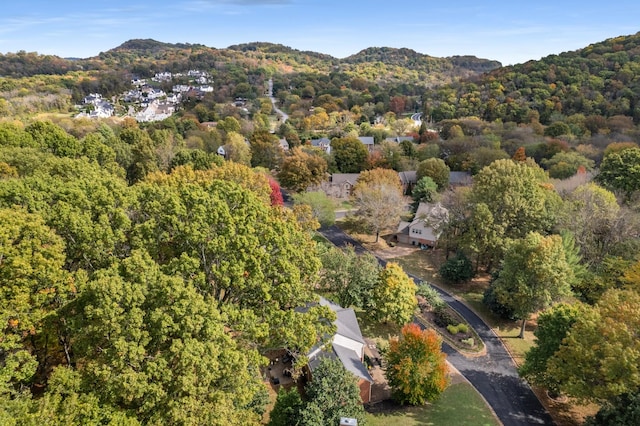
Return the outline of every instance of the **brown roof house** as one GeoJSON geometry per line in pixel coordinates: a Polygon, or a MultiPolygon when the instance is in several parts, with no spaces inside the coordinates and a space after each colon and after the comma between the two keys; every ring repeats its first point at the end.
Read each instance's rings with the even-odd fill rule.
{"type": "Polygon", "coordinates": [[[441,233],[442,226],[448,222],[448,210],[439,203],[434,204],[430,203],[420,203],[413,220],[411,222],[401,221],[396,232],[393,236],[392,240],[400,243],[414,245],[422,247],[435,247],[441,233]]]}
{"type": "Polygon", "coordinates": [[[328,343],[324,345],[319,345],[312,348],[308,355],[310,373],[313,374],[314,368],[318,366],[322,358],[327,357],[338,359],[343,364],[347,371],[351,372],[358,380],[358,385],[360,389],[360,395],[364,404],[370,402],[371,396],[371,387],[373,380],[366,367],[363,362],[365,342],[360,329],[354,310],[350,309],[344,308],[321,297],[320,302],[321,306],[326,306],[336,313],[337,318],[335,322],[337,330],[328,343]]]}
{"type": "Polygon", "coordinates": [[[349,174],[342,174],[338,173],[330,175],[328,180],[321,182],[318,189],[314,188],[310,188],[310,190],[318,190],[323,191],[326,195],[330,197],[346,199],[351,196],[353,187],[354,187],[360,174],[359,173],[349,174]]]}

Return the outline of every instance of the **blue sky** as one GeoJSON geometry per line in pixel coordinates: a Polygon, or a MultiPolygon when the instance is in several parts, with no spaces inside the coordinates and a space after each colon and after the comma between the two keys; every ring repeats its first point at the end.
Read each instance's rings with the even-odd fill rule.
{"type": "Polygon", "coordinates": [[[516,0],[464,1],[294,0],[24,0],[3,2],[0,14],[0,53],[23,51],[71,57],[89,57],[117,46],[127,40],[135,38],[149,38],[168,43],[196,43],[217,48],[254,41],[263,41],[283,44],[301,50],[311,50],[342,58],[368,47],[406,47],[433,56],[471,55],[500,61],[508,65],[580,48],[616,36],[634,34],[640,30],[640,4],[639,0],[608,2],[543,0],[520,2],[516,0]]]}

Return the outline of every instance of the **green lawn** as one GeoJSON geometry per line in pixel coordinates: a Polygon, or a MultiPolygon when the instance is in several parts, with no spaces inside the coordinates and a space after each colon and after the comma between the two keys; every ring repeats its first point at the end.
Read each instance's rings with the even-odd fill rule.
{"type": "Polygon", "coordinates": [[[367,413],[366,417],[368,426],[399,426],[440,425],[444,426],[453,425],[462,426],[467,425],[471,426],[500,425],[483,400],[471,385],[465,382],[454,384],[448,387],[437,401],[426,406],[402,408],[395,412],[382,414],[371,414],[367,413]]]}

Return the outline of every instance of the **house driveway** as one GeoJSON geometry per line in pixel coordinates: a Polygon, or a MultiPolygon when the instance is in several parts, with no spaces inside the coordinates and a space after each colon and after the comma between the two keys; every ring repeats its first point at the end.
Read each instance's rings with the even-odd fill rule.
{"type": "MultiPolygon", "coordinates": [[[[536,425],[554,425],[553,420],[542,405],[527,383],[519,377],[515,363],[498,337],[484,321],[465,305],[443,290],[434,286],[445,302],[458,312],[476,331],[485,344],[487,351],[486,355],[477,357],[465,357],[444,343],[443,350],[448,356],[448,360],[478,391],[492,408],[499,419],[505,426],[536,425]]],[[[367,252],[359,242],[347,235],[335,226],[319,230],[327,239],[337,246],[353,245],[357,253],[367,252]]],[[[380,264],[385,265],[386,261],[378,257],[380,264]]],[[[413,276],[409,275],[417,282],[422,281],[413,276]]]]}

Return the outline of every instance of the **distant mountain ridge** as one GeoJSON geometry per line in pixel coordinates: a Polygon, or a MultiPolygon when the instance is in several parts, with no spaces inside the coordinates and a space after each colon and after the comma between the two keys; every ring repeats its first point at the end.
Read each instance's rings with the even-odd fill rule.
{"type": "MultiPolygon", "coordinates": [[[[160,42],[152,39],[132,39],[95,57],[83,59],[64,59],[56,56],[22,52],[0,55],[0,77],[26,77],[38,74],[63,75],[72,72],[94,72],[78,92],[101,89],[104,93],[117,93],[132,75],[146,77],[162,71],[181,72],[191,69],[209,70],[219,87],[234,89],[236,85],[247,84],[259,92],[265,78],[273,77],[276,90],[302,89],[311,82],[316,92],[341,96],[342,87],[350,87],[364,93],[374,86],[391,93],[420,97],[428,115],[435,121],[466,117],[477,117],[491,122],[498,120],[525,123],[533,121],[548,124],[563,116],[568,117],[576,114],[612,117],[616,115],[632,117],[635,123],[640,121],[640,33],[611,38],[578,50],[551,55],[538,60],[504,67],[497,61],[469,56],[433,57],[408,48],[371,47],[342,59],[316,52],[302,51],[280,44],[261,42],[239,44],[220,49],[197,44],[160,42]]],[[[0,81],[0,85],[10,89],[17,84],[0,81]]],[[[377,103],[386,99],[383,94],[369,101],[377,103]]]]}
{"type": "Polygon", "coordinates": [[[233,45],[222,49],[210,47],[201,44],[181,43],[167,43],[151,39],[131,39],[94,57],[86,58],[60,58],[56,56],[21,52],[14,54],[0,55],[0,74],[9,77],[22,77],[40,74],[65,74],[71,70],[84,69],[116,69],[124,70],[131,67],[132,62],[151,60],[157,69],[163,68],[163,63],[175,67],[181,63],[211,65],[222,62],[245,63],[253,61],[254,66],[274,66],[278,72],[307,72],[314,71],[328,73],[338,69],[343,72],[368,73],[379,79],[402,79],[417,80],[424,79],[425,73],[439,75],[432,75],[427,79],[439,83],[446,83],[455,79],[493,70],[501,66],[500,62],[471,56],[456,56],[448,58],[438,58],[423,54],[407,48],[373,47],[365,49],[346,58],[340,59],[327,54],[310,51],[302,51],[280,44],[265,42],[256,42],[233,45]],[[385,68],[374,73],[369,68],[378,67],[383,63],[385,68]],[[406,69],[417,72],[418,74],[407,73],[406,69]]]}

